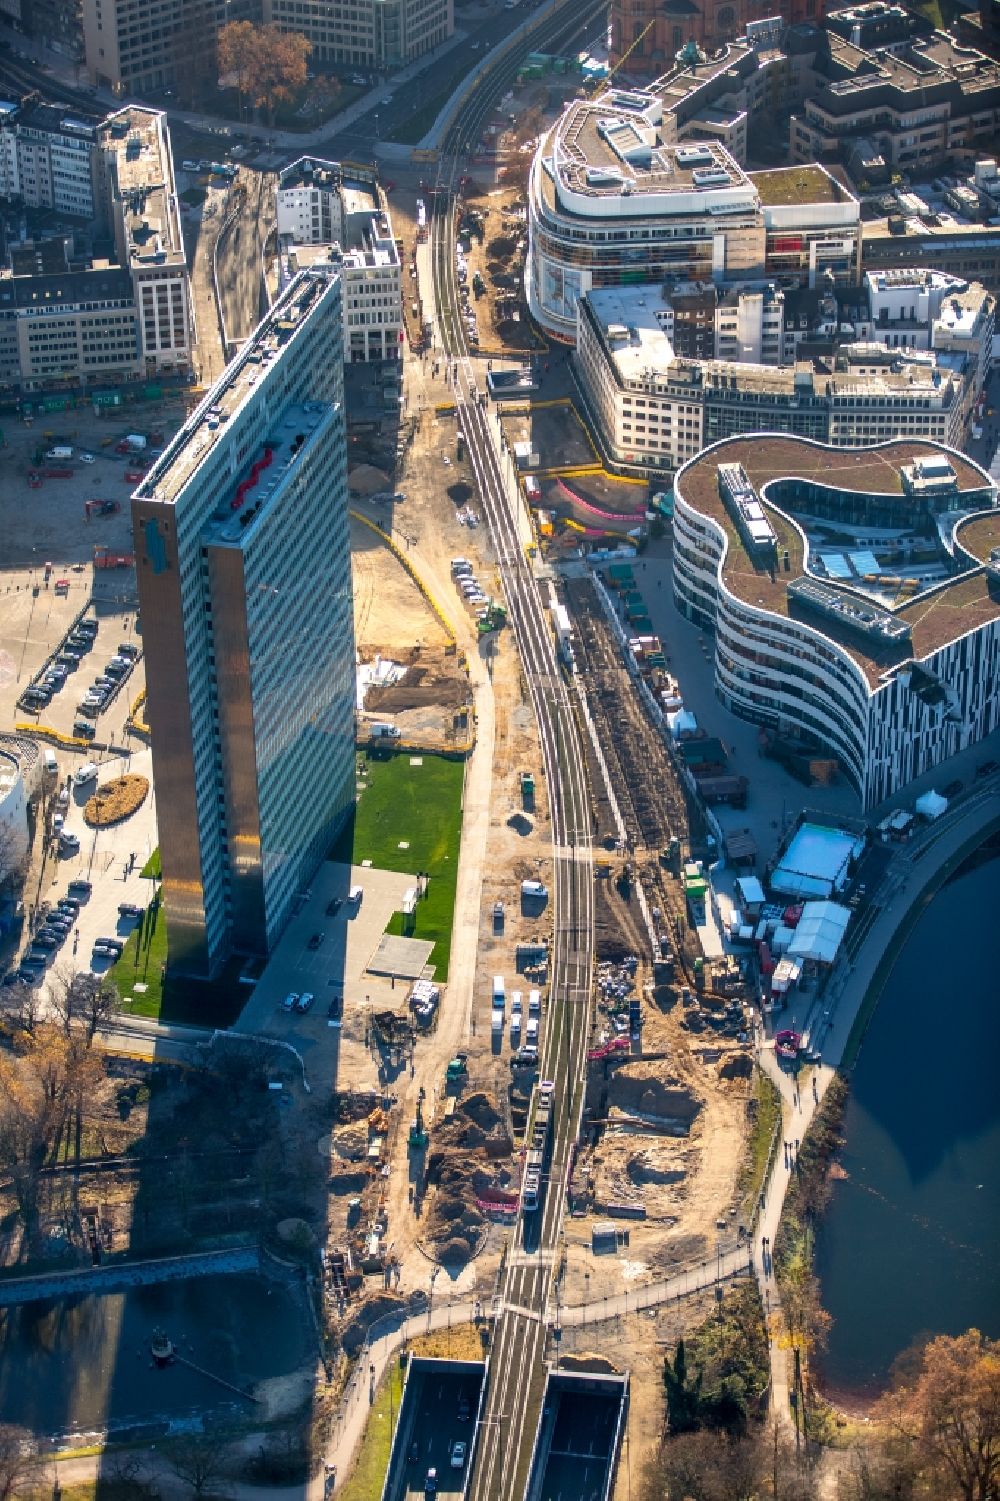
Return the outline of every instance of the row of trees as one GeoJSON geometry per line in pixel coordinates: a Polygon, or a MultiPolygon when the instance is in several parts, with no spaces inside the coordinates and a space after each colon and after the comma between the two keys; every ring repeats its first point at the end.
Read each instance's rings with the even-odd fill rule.
{"type": "MultiPolygon", "coordinates": [[[[690,1370],[683,1341],[666,1361],[664,1373],[670,1428],[644,1479],[643,1501],[813,1501],[835,1493],[840,1501],[997,1501],[1000,1496],[1000,1343],[973,1329],[958,1337],[938,1336],[897,1364],[892,1388],[874,1405],[870,1439],[844,1455],[836,1473],[836,1491],[821,1487],[815,1452],[802,1456],[772,1428],[732,1425],[732,1403],[719,1406],[718,1393],[706,1404],[703,1372],[690,1370]]],[[[832,1467],[827,1453],[824,1474],[832,1467]]]]}
{"type": "Polygon", "coordinates": [[[0,1054],[0,1167],[6,1175],[20,1221],[25,1250],[30,1255],[38,1235],[42,1177],[50,1163],[81,1156],[84,1112],[104,1077],[103,1058],[92,1046],[98,1030],[117,1013],[120,1003],[116,988],[100,976],[82,973],[75,976],[53,975],[50,990],[51,1021],[38,1021],[36,992],[28,986],[4,988],[5,1020],[13,1026],[14,1049],[0,1054]]]}
{"type": "Polygon", "coordinates": [[[300,34],[284,32],[273,25],[257,26],[248,21],[235,21],[222,27],[218,35],[218,68],[222,79],[231,79],[237,91],[240,116],[246,101],[265,110],[269,124],[273,124],[274,112],[278,103],[291,100],[307,81],[307,63],[312,50],[311,43],[300,34]]]}

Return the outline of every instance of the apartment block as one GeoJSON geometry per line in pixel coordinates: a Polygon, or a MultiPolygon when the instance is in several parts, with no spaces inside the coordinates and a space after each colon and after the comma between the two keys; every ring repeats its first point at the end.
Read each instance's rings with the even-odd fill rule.
{"type": "Polygon", "coordinates": [[[82,0],[84,53],[90,83],[121,93],[141,93],[177,87],[179,80],[193,70],[210,73],[214,65],[216,37],[220,28],[230,22],[245,20],[261,22],[260,0],[82,0]]]}
{"type": "Polygon", "coordinates": [[[281,172],[277,196],[277,218],[282,280],[287,280],[303,267],[324,258],[337,266],[343,280],[344,354],[349,363],[399,359],[404,334],[400,259],[387,207],[374,172],[367,173],[353,165],[347,173],[339,163],[303,158],[281,172]]]}
{"type": "MultiPolygon", "coordinates": [[[[11,247],[8,265],[0,271],[0,387],[24,391],[90,387],[140,379],[186,375],[190,367],[194,329],[189,283],[166,118],[158,112],[131,105],[94,127],[80,127],[86,152],[72,155],[72,173],[50,178],[46,190],[79,204],[90,194],[89,218],[114,242],[114,259],[81,259],[74,255],[72,234],[11,247]]],[[[23,169],[17,122],[11,130],[0,130],[18,172],[23,169]]],[[[28,154],[37,167],[47,151],[49,161],[59,161],[48,142],[28,140],[28,154]]],[[[64,119],[54,120],[56,140],[76,139],[64,119]]]]}
{"type": "Polygon", "coordinates": [[[74,118],[69,110],[31,100],[21,105],[0,104],[0,197],[20,198],[27,208],[48,209],[60,216],[91,220],[97,216],[98,192],[97,126],[74,118]]]}
{"type": "Polygon", "coordinates": [[[354,802],[354,646],[343,396],[341,277],[333,266],[321,265],[299,273],[136,490],[132,508],[140,602],[144,620],[156,623],[145,635],[149,719],[160,820],[160,847],[170,967],[210,978],[231,953],[266,954],[279,938],[297,895],[324,857],[354,802]]]}

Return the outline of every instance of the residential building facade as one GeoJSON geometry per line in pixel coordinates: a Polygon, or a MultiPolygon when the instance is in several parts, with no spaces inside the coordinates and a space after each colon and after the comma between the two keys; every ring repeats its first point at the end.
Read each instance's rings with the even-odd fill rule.
{"type": "Polygon", "coordinates": [[[157,624],[146,636],[147,711],[161,820],[160,848],[171,967],[211,977],[230,953],[266,953],[278,939],[297,894],[327,851],[354,802],[354,647],[343,397],[341,278],[334,267],[321,264],[298,275],[135,491],[132,504],[139,596],[144,619],[157,624]]]}
{"type": "MultiPolygon", "coordinates": [[[[108,117],[86,140],[92,195],[88,217],[114,241],[115,258],[85,261],[71,257],[72,235],[12,247],[9,265],[0,271],[0,388],[28,390],[80,387],[187,374],[190,368],[194,333],[193,312],[168,129],[164,114],[132,105],[108,117]]],[[[74,159],[75,177],[82,201],[87,174],[74,159]]],[[[65,135],[65,119],[58,128],[65,135]]]]}
{"type": "Polygon", "coordinates": [[[987,473],[953,450],[907,439],[847,452],[798,438],[762,433],[715,443],[683,467],[674,484],[673,581],[678,609],[714,638],[715,691],[727,708],[806,752],[835,759],[866,813],[914,779],[987,735],[1000,723],[1000,563],[991,557],[997,533],[997,489],[987,473]],[[918,537],[946,535],[954,553],[939,543],[931,566],[901,589],[898,568],[917,556],[926,564],[928,550],[918,537]],[[820,517],[865,551],[834,548],[814,527],[820,517]]]}
{"type": "Polygon", "coordinates": [[[0,197],[20,199],[27,208],[48,209],[58,215],[92,221],[97,216],[98,194],[97,124],[75,119],[69,109],[33,102],[18,106],[0,106],[0,197]]]}

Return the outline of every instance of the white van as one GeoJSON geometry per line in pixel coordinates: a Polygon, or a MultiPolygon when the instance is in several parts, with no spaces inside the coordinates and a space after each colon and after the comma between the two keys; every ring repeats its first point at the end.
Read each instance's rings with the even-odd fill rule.
{"type": "Polygon", "coordinates": [[[353,914],[357,913],[362,903],[364,894],[364,888],[360,885],[354,885],[350,890],[348,898],[348,904],[351,909],[353,914]]]}
{"type": "Polygon", "coordinates": [[[54,752],[51,748],[44,748],[43,755],[44,769],[47,775],[54,776],[58,774],[58,762],[54,752]]]}
{"type": "Polygon", "coordinates": [[[502,1009],[505,1007],[505,981],[503,975],[495,975],[493,978],[492,1001],[493,1006],[502,1009]]]}
{"type": "Polygon", "coordinates": [[[85,763],[74,773],[74,786],[81,787],[96,779],[98,775],[98,766],[94,763],[85,763]]]}
{"type": "Polygon", "coordinates": [[[529,1016],[526,1026],[525,1035],[525,1043],[529,1046],[537,1046],[539,1033],[540,1022],[538,1016],[529,1016]]]}
{"type": "Polygon", "coordinates": [[[540,990],[534,989],[529,992],[528,1011],[530,1016],[539,1016],[541,1007],[540,998],[540,990]]]}
{"type": "Polygon", "coordinates": [[[524,880],[521,884],[521,893],[523,897],[538,899],[546,898],[548,894],[547,888],[544,883],[536,880],[524,880]]]}

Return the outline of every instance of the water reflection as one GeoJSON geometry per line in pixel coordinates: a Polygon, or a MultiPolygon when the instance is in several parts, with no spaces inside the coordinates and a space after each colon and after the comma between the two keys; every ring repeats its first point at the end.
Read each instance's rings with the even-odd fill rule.
{"type": "Polygon", "coordinates": [[[98,1296],[23,1305],[0,1313],[0,1412],[5,1420],[42,1433],[56,1429],[85,1431],[229,1407],[247,1411],[240,1398],[220,1381],[241,1389],[270,1377],[285,1376],[310,1361],[307,1316],[300,1289],[252,1275],[213,1276],[98,1296]],[[163,1371],[153,1368],[149,1343],[157,1326],[166,1329],[182,1357],[221,1380],[215,1381],[179,1361],[163,1371]]]}
{"type": "Polygon", "coordinates": [[[973,1324],[992,1336],[1000,1335],[1000,1300],[993,1266],[1000,1228],[1000,1101],[996,1088],[998,987],[990,972],[1000,882],[1000,849],[996,846],[973,858],[937,893],[920,916],[891,972],[855,1069],[845,1122],[844,1181],[837,1182],[818,1237],[818,1266],[825,1304],[834,1320],[824,1368],[834,1387],[865,1388],[883,1383],[892,1360],[923,1331],[957,1334],[973,1324]]]}

